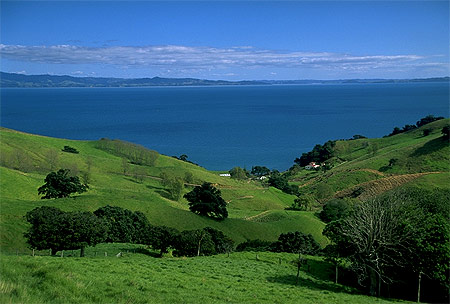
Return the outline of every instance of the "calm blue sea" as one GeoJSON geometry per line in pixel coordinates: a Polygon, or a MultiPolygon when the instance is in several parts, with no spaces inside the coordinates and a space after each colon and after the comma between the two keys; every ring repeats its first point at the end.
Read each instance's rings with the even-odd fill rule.
{"type": "Polygon", "coordinates": [[[1,126],[32,133],[62,138],[95,140],[104,137],[135,142],[170,156],[187,154],[190,160],[212,170],[227,170],[235,166],[250,168],[255,165],[263,165],[273,169],[285,170],[293,164],[293,160],[304,152],[311,150],[314,145],[332,139],[351,138],[355,133],[371,137],[380,137],[391,132],[393,127],[413,124],[422,117],[430,114],[449,117],[449,83],[408,83],[404,84],[366,84],[332,85],[180,87],[126,88],[69,88],[1,89],[1,126]]]}

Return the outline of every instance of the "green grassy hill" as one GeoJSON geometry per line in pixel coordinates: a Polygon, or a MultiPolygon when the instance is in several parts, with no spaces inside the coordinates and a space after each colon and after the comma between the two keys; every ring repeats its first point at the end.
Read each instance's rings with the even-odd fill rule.
{"type": "MultiPolygon", "coordinates": [[[[325,225],[317,217],[318,206],[312,211],[293,211],[284,209],[291,205],[295,197],[272,187],[267,188],[257,181],[239,181],[219,176],[219,172],[213,172],[192,164],[159,154],[151,165],[138,165],[128,159],[124,170],[123,152],[102,148],[102,141],[77,141],[38,136],[0,128],[0,272],[0,302],[17,303],[77,302],[88,303],[163,303],[176,302],[195,303],[202,301],[209,303],[354,303],[389,302],[382,299],[361,295],[354,289],[333,283],[333,266],[319,257],[307,257],[308,263],[301,268],[299,284],[295,284],[296,267],[291,263],[296,255],[281,253],[233,253],[229,256],[223,255],[192,258],[151,258],[155,253],[140,245],[120,244],[102,244],[87,249],[87,258],[76,258],[77,252],[66,251],[65,258],[45,256],[31,257],[22,236],[28,225],[22,217],[33,208],[44,205],[57,207],[65,211],[85,210],[93,211],[107,204],[144,212],[153,225],[164,225],[183,230],[211,226],[224,232],[238,243],[250,239],[275,240],[281,232],[298,231],[311,234],[323,247],[329,242],[321,233],[325,225]],[[184,198],[171,200],[158,178],[163,172],[184,178],[188,172],[191,176],[182,193],[190,191],[194,185],[207,181],[219,188],[228,204],[229,218],[220,222],[193,214],[184,198]],[[41,200],[37,192],[47,174],[60,168],[68,168],[89,181],[90,191],[70,198],[41,200]],[[76,154],[61,151],[65,145],[75,148],[80,152],[76,154]],[[120,259],[115,256],[119,251],[125,254],[120,259]]],[[[325,172],[300,169],[289,173],[289,182],[298,186],[301,193],[309,193],[323,203],[332,198],[350,198],[363,200],[397,188],[409,188],[439,189],[440,193],[450,193],[450,144],[441,138],[440,131],[450,120],[444,119],[406,133],[384,138],[337,141],[331,169],[325,172]],[[428,136],[422,135],[425,128],[432,130],[428,136]]],[[[143,148],[132,144],[124,144],[128,152],[138,153],[143,148]]]]}
{"type": "MultiPolygon", "coordinates": [[[[93,211],[107,204],[144,212],[152,224],[170,226],[180,230],[193,229],[209,226],[219,229],[234,239],[237,243],[250,239],[276,240],[280,233],[297,230],[312,234],[320,244],[324,245],[328,242],[321,234],[324,224],[310,212],[301,212],[285,211],[284,208],[290,205],[295,197],[284,193],[277,189],[262,187],[260,182],[246,181],[238,181],[224,177],[220,177],[218,172],[212,172],[193,164],[162,155],[158,156],[153,166],[140,166],[129,163],[129,172],[124,176],[121,158],[113,153],[99,149],[99,141],[78,141],[52,138],[28,134],[2,128],[0,132],[1,139],[0,150],[2,157],[0,171],[1,206],[0,223],[0,245],[2,251],[25,250],[26,246],[22,235],[26,228],[23,216],[35,207],[43,205],[54,206],[66,211],[83,210],[93,211]],[[196,215],[189,211],[187,201],[183,198],[177,201],[169,199],[166,191],[158,178],[163,171],[182,177],[189,171],[193,176],[192,183],[197,184],[207,181],[215,184],[221,190],[223,198],[228,202],[229,218],[221,222],[196,215]],[[42,185],[46,174],[59,168],[69,168],[81,176],[89,172],[90,186],[89,191],[71,198],[48,200],[41,200],[36,189],[42,185]],[[78,154],[68,153],[60,150],[66,145],[78,149],[78,154]],[[267,211],[276,216],[267,216],[262,220],[255,220],[251,218],[267,211]],[[133,172],[139,172],[143,179],[136,179],[133,172]]],[[[184,194],[193,188],[185,187],[184,194]]],[[[130,149],[135,149],[134,145],[130,145],[130,149]]]]}
{"type": "Polygon", "coordinates": [[[325,201],[334,197],[340,198],[347,197],[365,199],[393,189],[416,183],[427,183],[427,188],[442,187],[450,190],[449,176],[450,168],[450,147],[449,142],[443,139],[441,132],[442,128],[450,123],[450,119],[442,119],[411,131],[388,137],[369,139],[345,140],[336,141],[334,156],[327,162],[334,163],[333,168],[327,172],[319,171],[300,170],[290,177],[291,182],[299,186],[301,192],[311,194],[321,201],[325,201]],[[423,131],[427,128],[431,133],[425,137],[423,131]]]}

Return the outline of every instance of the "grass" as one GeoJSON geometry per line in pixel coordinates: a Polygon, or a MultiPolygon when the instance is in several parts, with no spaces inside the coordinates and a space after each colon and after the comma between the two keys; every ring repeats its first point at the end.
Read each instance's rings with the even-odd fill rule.
{"type": "MultiPolygon", "coordinates": [[[[140,253],[125,253],[119,258],[112,254],[107,257],[101,256],[85,258],[36,256],[13,256],[1,255],[0,303],[186,303],[357,303],[391,303],[391,301],[361,295],[354,289],[330,282],[333,274],[331,265],[316,257],[307,257],[309,264],[302,267],[298,285],[296,283],[296,267],[290,262],[296,259],[296,255],[280,253],[258,253],[258,261],[255,253],[249,252],[206,257],[186,258],[155,258],[144,248],[137,248],[140,253]]],[[[113,249],[124,251],[125,244],[113,244],[113,249]]]]}
{"type": "MultiPolygon", "coordinates": [[[[371,184],[384,184],[383,180],[391,186],[387,187],[372,187],[366,194],[370,196],[375,196],[396,187],[400,187],[414,179],[403,179],[406,174],[450,172],[450,143],[442,138],[441,129],[450,123],[450,119],[443,119],[426,125],[417,129],[390,137],[369,139],[362,139],[346,141],[336,141],[336,156],[330,161],[335,163],[334,168],[327,172],[320,172],[304,170],[299,171],[295,176],[291,177],[291,183],[299,186],[301,192],[315,195],[323,201],[332,197],[338,193],[352,193],[351,188],[365,187],[371,184]],[[324,199],[320,193],[325,184],[328,192],[324,199]],[[427,136],[423,135],[423,129],[432,129],[431,133],[427,136]],[[389,165],[391,158],[396,160],[393,165],[389,165]]],[[[433,187],[436,183],[444,187],[444,183],[450,191],[450,184],[446,175],[434,173],[435,177],[428,177],[431,182],[426,186],[433,187]]]]}
{"type": "MultiPolygon", "coordinates": [[[[37,252],[33,258],[22,237],[28,225],[23,218],[26,212],[43,205],[57,207],[65,211],[94,210],[108,204],[143,212],[153,225],[164,225],[183,230],[210,226],[224,232],[238,243],[252,239],[275,241],[279,234],[290,231],[309,233],[324,247],[329,242],[321,233],[325,225],[312,212],[284,210],[293,203],[294,197],[274,188],[265,188],[257,181],[241,181],[220,177],[218,173],[161,154],[153,166],[137,166],[130,163],[130,173],[123,175],[122,158],[98,149],[96,141],[76,141],[32,135],[0,128],[0,152],[2,156],[0,170],[0,303],[181,303],[373,303],[386,303],[390,301],[361,295],[354,289],[332,283],[333,275],[332,267],[320,257],[308,257],[308,266],[301,268],[299,285],[295,284],[296,269],[290,262],[297,257],[291,254],[275,253],[244,253],[192,258],[154,258],[155,253],[139,245],[121,244],[102,244],[86,250],[87,258],[77,258],[78,252],[67,251],[64,258],[48,256],[47,251],[37,252]],[[192,173],[195,185],[206,181],[216,184],[228,204],[229,218],[221,222],[198,216],[189,211],[187,201],[182,198],[178,201],[170,200],[157,177],[164,171],[183,178],[187,172],[192,173]],[[58,167],[74,168],[81,173],[89,171],[91,180],[89,192],[66,199],[42,200],[36,194],[51,166],[48,156],[50,149],[58,154],[58,167]],[[80,154],[65,153],[60,150],[66,145],[76,148],[80,154]],[[141,181],[133,177],[134,169],[140,169],[145,175],[141,181]],[[116,258],[117,252],[123,252],[123,257],[116,258]]],[[[450,146],[440,138],[440,129],[450,121],[446,119],[425,126],[433,130],[429,136],[423,137],[421,129],[382,139],[366,139],[336,142],[338,162],[328,173],[302,170],[292,177],[291,183],[298,185],[301,192],[315,195],[325,187],[331,192],[328,197],[367,185],[364,194],[377,195],[394,187],[415,187],[429,189],[450,190],[450,146]],[[406,174],[439,172],[405,179],[406,174]],[[399,159],[393,166],[387,166],[392,158],[399,159]]],[[[193,186],[186,186],[184,193],[191,190],[193,186]]]]}
{"type": "MultiPolygon", "coordinates": [[[[98,149],[96,141],[80,141],[60,139],[33,135],[2,128],[1,133],[0,152],[3,157],[0,169],[0,236],[0,249],[4,252],[12,252],[25,249],[26,245],[22,236],[27,226],[22,217],[29,211],[36,207],[44,205],[54,206],[66,211],[84,210],[93,211],[104,205],[114,205],[129,209],[142,211],[153,225],[166,225],[180,230],[195,229],[210,226],[223,231],[238,243],[251,239],[276,240],[280,233],[297,230],[312,234],[320,244],[327,245],[327,240],[321,234],[324,224],[317,218],[296,213],[286,213],[282,220],[259,222],[246,220],[247,217],[269,210],[278,210],[283,212],[284,208],[292,204],[294,196],[286,194],[275,188],[263,188],[260,182],[248,181],[239,181],[219,176],[219,174],[195,165],[162,155],[158,157],[154,166],[138,166],[130,164],[130,175],[123,175],[122,158],[98,149]],[[195,183],[212,182],[221,190],[224,198],[228,203],[230,218],[220,222],[196,215],[189,211],[187,201],[183,198],[177,201],[168,199],[167,193],[157,178],[165,170],[183,178],[187,172],[192,173],[195,183]],[[41,200],[37,194],[37,188],[42,185],[46,174],[50,172],[50,164],[48,157],[48,150],[56,151],[58,158],[58,167],[75,167],[79,172],[88,171],[89,162],[91,179],[89,191],[73,198],[49,200],[41,200]],[[11,160],[14,156],[21,157],[23,163],[30,163],[25,169],[17,170],[11,160]],[[140,168],[146,176],[142,181],[136,181],[131,174],[135,168],[140,168]],[[80,154],[66,153],[60,150],[66,145],[76,148],[80,154]]],[[[185,187],[184,194],[193,188],[185,187]]]]}

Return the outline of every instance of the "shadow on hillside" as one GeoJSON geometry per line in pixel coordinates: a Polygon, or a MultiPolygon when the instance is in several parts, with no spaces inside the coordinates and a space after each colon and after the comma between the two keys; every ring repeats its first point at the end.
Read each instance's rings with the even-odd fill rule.
{"type": "Polygon", "coordinates": [[[154,186],[150,185],[146,185],[147,188],[153,190],[165,191],[165,188],[161,187],[154,186]]]}
{"type": "MultiPolygon", "coordinates": [[[[142,254],[153,257],[158,258],[161,256],[156,252],[151,251],[145,248],[133,248],[135,249],[131,249],[131,252],[134,253],[142,254]]],[[[130,249],[131,248],[120,248],[119,250],[123,252],[130,252],[130,249]]]]}
{"type": "Polygon", "coordinates": [[[135,179],[127,177],[124,177],[125,180],[138,184],[141,184],[141,182],[140,182],[135,179]]]}
{"type": "Polygon", "coordinates": [[[300,277],[297,285],[296,282],[297,279],[295,275],[282,275],[284,276],[271,277],[267,277],[267,282],[279,283],[289,285],[293,285],[302,286],[311,289],[315,290],[335,292],[337,293],[341,292],[350,293],[354,293],[350,289],[345,287],[341,285],[337,285],[330,282],[325,282],[317,280],[317,281],[300,277]]]}
{"type": "Polygon", "coordinates": [[[440,137],[430,141],[425,144],[421,147],[416,149],[410,156],[414,157],[426,155],[437,151],[449,145],[448,141],[444,140],[440,137]]]}

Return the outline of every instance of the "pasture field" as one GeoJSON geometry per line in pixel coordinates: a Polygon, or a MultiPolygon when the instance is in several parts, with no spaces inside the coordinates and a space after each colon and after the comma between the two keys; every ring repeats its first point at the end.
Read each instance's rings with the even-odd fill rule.
{"type": "Polygon", "coordinates": [[[281,303],[392,303],[393,301],[361,295],[356,289],[332,283],[333,273],[332,266],[318,257],[307,257],[307,264],[301,268],[298,284],[296,284],[296,266],[290,263],[298,257],[293,254],[244,252],[205,257],[185,258],[154,258],[155,253],[137,245],[117,244],[97,246],[88,250],[86,258],[38,256],[1,256],[0,302],[5,303],[281,303]],[[125,253],[119,258],[114,255],[120,251],[125,253]],[[108,257],[104,257],[104,251],[109,252],[108,257]],[[99,254],[94,257],[94,249],[99,254]]]}

